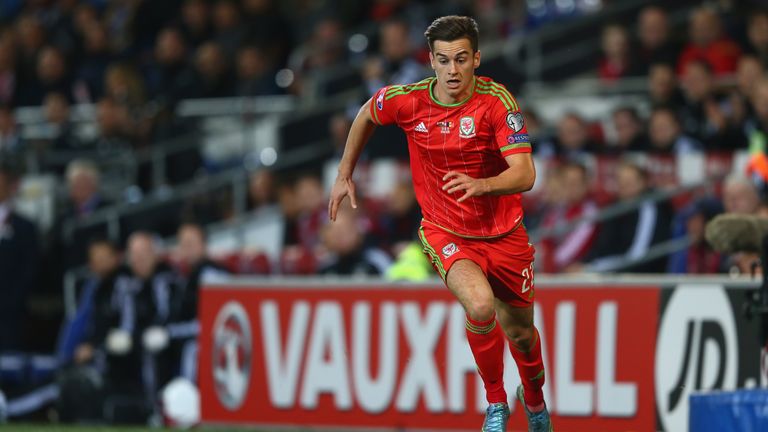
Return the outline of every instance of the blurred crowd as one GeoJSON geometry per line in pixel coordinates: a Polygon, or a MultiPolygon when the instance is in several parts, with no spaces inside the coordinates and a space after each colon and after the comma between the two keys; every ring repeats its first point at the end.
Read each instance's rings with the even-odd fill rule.
{"type": "MultiPolygon", "coordinates": [[[[450,13],[473,14],[481,23],[483,42],[516,38],[546,23],[550,6],[569,2],[384,0],[361,2],[349,0],[114,0],[8,0],[0,5],[0,295],[0,354],[22,350],[45,351],[56,345],[60,409],[76,419],[97,421],[105,406],[83,405],[77,395],[94,392],[113,405],[114,420],[149,417],[158,389],[178,376],[193,378],[199,280],[208,274],[382,276],[394,280],[422,280],[433,275],[416,236],[421,217],[408,173],[406,148],[402,136],[378,135],[363,154],[358,176],[360,206],[353,210],[346,201],[335,223],[328,223],[326,191],[358,104],[384,85],[414,82],[430,74],[422,31],[434,16],[450,13]],[[247,212],[256,228],[271,227],[260,244],[232,249],[209,244],[208,223],[234,220],[232,197],[225,193],[195,198],[172,208],[176,221],[160,228],[147,218],[129,223],[117,237],[109,225],[76,226],[125,199],[107,187],[116,174],[104,163],[105,157],[137,152],[196,129],[174,113],[181,99],[281,95],[309,98],[316,75],[342,70],[342,82],[327,82],[320,95],[356,88],[349,107],[322,119],[321,130],[331,149],[327,158],[296,168],[259,166],[247,173],[247,212]],[[13,209],[13,198],[29,165],[61,178],[54,222],[43,230],[13,209]],[[46,140],[31,139],[22,133],[18,113],[29,106],[43,108],[46,140]],[[74,275],[75,308],[59,331],[64,275],[74,275]],[[97,131],[85,134],[73,120],[75,107],[91,105],[97,131]],[[34,296],[52,296],[57,307],[27,308],[34,296]]],[[[573,109],[553,120],[536,111],[534,102],[520,98],[539,169],[538,186],[525,196],[526,225],[537,247],[536,268],[538,273],[615,272],[699,274],[754,272],[757,255],[721,255],[704,241],[705,223],[722,212],[768,215],[766,188],[768,181],[768,12],[745,2],[717,1],[691,7],[682,18],[658,6],[643,6],[629,23],[605,24],[589,75],[609,89],[637,77],[647,84],[643,104],[619,105],[603,118],[592,118],[587,110],[573,109]],[[668,196],[687,177],[696,177],[702,186],[668,196]],[[750,155],[745,168],[734,162],[738,152],[750,155]],[[610,219],[593,219],[604,211],[614,214],[610,219]]],[[[209,167],[199,154],[169,163],[170,183],[184,183],[209,167]]],[[[605,2],[595,1],[558,14],[570,18],[596,12],[605,2]]],[[[154,186],[140,165],[137,187],[149,192],[154,186]]],[[[0,366],[0,384],[11,382],[0,366]]]]}

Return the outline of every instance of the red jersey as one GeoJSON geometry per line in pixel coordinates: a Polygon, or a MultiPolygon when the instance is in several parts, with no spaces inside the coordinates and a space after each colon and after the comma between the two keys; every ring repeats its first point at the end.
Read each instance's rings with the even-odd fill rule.
{"type": "Polygon", "coordinates": [[[458,192],[452,195],[442,190],[444,174],[453,170],[477,179],[496,176],[509,167],[504,157],[513,154],[533,151],[519,106],[504,86],[484,77],[475,77],[472,93],[466,100],[453,104],[440,103],[434,96],[435,77],[431,77],[417,83],[384,87],[373,96],[370,110],[374,122],[380,125],[395,124],[405,131],[407,136],[414,189],[424,220],[450,232],[466,237],[497,237],[511,232],[522,222],[523,214],[520,194],[500,195],[486,195],[469,198],[461,203],[456,201],[464,192],[458,192]]]}

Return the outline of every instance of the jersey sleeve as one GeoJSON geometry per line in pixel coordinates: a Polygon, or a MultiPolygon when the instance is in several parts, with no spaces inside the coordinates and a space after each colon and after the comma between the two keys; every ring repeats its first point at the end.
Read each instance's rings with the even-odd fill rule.
{"type": "Polygon", "coordinates": [[[379,125],[385,125],[397,123],[397,118],[398,108],[397,99],[390,95],[389,100],[386,95],[390,92],[391,86],[386,86],[377,91],[372,98],[370,106],[370,110],[371,116],[374,122],[379,125]]]}
{"type": "Polygon", "coordinates": [[[528,153],[532,152],[531,143],[522,113],[514,98],[508,92],[504,91],[498,98],[491,111],[491,123],[493,124],[495,140],[503,157],[518,153],[528,153]]]}

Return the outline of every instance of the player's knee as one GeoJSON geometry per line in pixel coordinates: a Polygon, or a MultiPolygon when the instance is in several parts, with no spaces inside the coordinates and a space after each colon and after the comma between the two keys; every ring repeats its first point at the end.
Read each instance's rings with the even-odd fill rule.
{"type": "Polygon", "coordinates": [[[511,325],[505,327],[503,330],[509,339],[513,344],[521,349],[526,350],[534,343],[534,329],[533,325],[527,326],[511,325]]]}
{"type": "Polygon", "coordinates": [[[478,321],[486,321],[493,318],[495,312],[494,308],[494,304],[492,298],[488,300],[479,299],[472,302],[466,306],[466,311],[468,316],[472,319],[478,321]]]}

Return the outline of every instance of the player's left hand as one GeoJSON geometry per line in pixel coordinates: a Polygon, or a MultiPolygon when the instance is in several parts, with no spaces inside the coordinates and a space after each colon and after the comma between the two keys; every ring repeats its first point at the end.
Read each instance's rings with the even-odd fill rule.
{"type": "Polygon", "coordinates": [[[457,202],[462,202],[470,197],[484,195],[486,192],[485,179],[475,179],[465,174],[454,171],[450,171],[441,179],[446,182],[441,188],[450,194],[457,192],[464,191],[464,195],[457,199],[457,202]]]}

